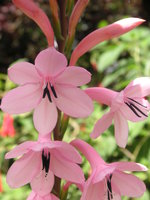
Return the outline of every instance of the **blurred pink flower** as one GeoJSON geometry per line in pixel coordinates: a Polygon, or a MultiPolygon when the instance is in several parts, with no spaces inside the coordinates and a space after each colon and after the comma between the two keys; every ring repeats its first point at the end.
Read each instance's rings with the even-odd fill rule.
{"type": "Polygon", "coordinates": [[[5,112],[12,114],[18,114],[30,111],[35,108],[33,118],[35,127],[40,133],[45,134],[51,132],[54,128],[56,124],[57,120],[57,107],[66,114],[73,117],[85,117],[89,116],[93,109],[93,105],[92,101],[86,93],[76,86],[80,86],[89,82],[91,78],[91,74],[86,70],[84,68],[71,66],[67,68],[67,61],[64,55],[60,53],[53,48],[47,48],[38,54],[35,60],[35,65],[27,62],[20,62],[15,64],[9,68],[8,73],[10,79],[14,82],[21,85],[17,88],[12,90],[6,94],[2,100],[1,109],[5,112]]]}
{"type": "Polygon", "coordinates": [[[130,162],[116,162],[109,164],[105,163],[96,151],[87,143],[83,141],[79,140],[74,140],[74,141],[70,143],[83,153],[90,163],[92,168],[92,173],[91,175],[85,183],[81,200],[115,200],[121,200],[121,196],[136,197],[140,197],[144,193],[146,189],[145,185],[140,179],[135,176],[131,174],[126,173],[126,171],[146,171],[147,169],[146,167],[138,163],[130,162]]]}
{"type": "Polygon", "coordinates": [[[49,194],[42,196],[39,195],[33,191],[32,191],[27,199],[28,200],[58,200],[60,199],[53,194],[49,194]]]}
{"type": "Polygon", "coordinates": [[[14,137],[15,135],[15,131],[13,121],[13,117],[8,114],[5,114],[4,117],[2,126],[0,130],[0,136],[5,137],[9,136],[10,137],[14,137]]]}
{"type": "Polygon", "coordinates": [[[80,167],[78,166],[82,161],[81,157],[74,147],[67,143],[59,141],[50,141],[46,138],[39,138],[39,141],[35,142],[29,141],[23,143],[14,148],[13,150],[6,154],[5,159],[9,159],[21,156],[10,168],[7,174],[7,182],[9,186],[13,188],[17,188],[22,186],[28,183],[30,183],[33,191],[42,196],[46,195],[50,192],[53,187],[54,183],[54,175],[64,179],[71,182],[80,183],[84,182],[84,175],[80,167]]]}
{"type": "Polygon", "coordinates": [[[96,138],[101,134],[111,125],[113,119],[114,120],[115,136],[117,144],[121,147],[125,147],[127,143],[128,137],[128,124],[127,120],[134,122],[142,121],[146,119],[150,110],[149,102],[143,98],[146,96],[150,94],[150,78],[148,77],[142,77],[136,79],[129,84],[125,89],[120,92],[115,92],[115,91],[104,88],[97,87],[95,88],[90,88],[86,89],[86,93],[94,100],[98,101],[100,103],[110,106],[110,111],[104,115],[103,116],[103,117],[96,122],[94,129],[91,135],[92,138],[96,138]]]}

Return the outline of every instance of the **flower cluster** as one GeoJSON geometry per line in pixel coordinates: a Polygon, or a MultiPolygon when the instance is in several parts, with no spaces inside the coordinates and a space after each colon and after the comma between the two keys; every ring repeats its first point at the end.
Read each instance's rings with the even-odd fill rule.
{"type": "Polygon", "coordinates": [[[69,144],[61,140],[64,134],[60,129],[60,112],[64,113],[65,117],[86,118],[93,112],[93,99],[110,107],[110,112],[104,115],[95,125],[91,137],[96,138],[108,128],[114,119],[115,136],[117,143],[120,147],[125,147],[127,143],[128,133],[128,127],[127,120],[134,122],[145,120],[148,116],[150,108],[149,104],[145,97],[150,94],[150,78],[146,77],[138,78],[130,83],[123,91],[119,92],[113,91],[106,88],[90,88],[83,90],[79,87],[91,81],[91,75],[88,71],[81,67],[75,66],[78,59],[80,57],[90,49],[100,42],[117,37],[131,30],[145,21],[137,18],[129,18],[121,20],[101,29],[92,32],[81,41],[74,50],[71,56],[69,66],[62,46],[66,44],[66,52],[68,52],[72,44],[74,38],[76,25],[83,11],[88,3],[88,1],[78,0],[72,11],[70,18],[68,30],[69,30],[68,37],[66,41],[59,43],[61,31],[61,21],[58,14],[59,8],[57,1],[50,0],[51,12],[55,22],[54,27],[52,28],[48,18],[44,12],[32,1],[13,0],[13,3],[25,13],[29,17],[37,23],[45,35],[50,46],[42,51],[36,56],[34,65],[28,62],[20,62],[16,63],[8,69],[8,75],[10,80],[19,85],[18,87],[8,92],[3,98],[1,104],[1,109],[5,112],[11,114],[19,114],[29,112],[33,110],[33,122],[35,127],[39,134],[38,141],[27,141],[17,146],[4,157],[8,159],[19,157],[10,168],[7,174],[7,183],[12,188],[17,188],[29,183],[31,187],[32,191],[27,200],[56,200],[60,199],[59,190],[54,192],[53,187],[57,180],[54,178],[64,179],[69,183],[74,183],[81,189],[82,193],[81,200],[120,200],[121,196],[138,197],[142,195],[146,189],[143,182],[133,175],[126,173],[126,171],[146,171],[147,169],[142,165],[132,162],[117,162],[109,164],[105,163],[96,151],[88,144],[80,140],[74,140],[69,144]],[[89,178],[85,181],[84,175],[79,165],[82,163],[82,159],[77,150],[81,151],[90,163],[92,168],[92,172],[89,178]],[[53,28],[57,33],[56,38],[58,45],[58,50],[54,46],[54,35],[53,28]],[[56,140],[57,137],[60,141],[56,140]]]}

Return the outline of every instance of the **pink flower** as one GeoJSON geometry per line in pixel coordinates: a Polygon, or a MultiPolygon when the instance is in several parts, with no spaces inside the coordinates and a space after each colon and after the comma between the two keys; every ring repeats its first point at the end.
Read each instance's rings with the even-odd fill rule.
{"type": "Polygon", "coordinates": [[[44,196],[41,196],[37,194],[33,191],[32,191],[27,199],[28,200],[58,200],[60,199],[53,194],[48,194],[44,196]]]}
{"type": "Polygon", "coordinates": [[[105,163],[99,155],[90,145],[83,141],[79,140],[74,140],[74,141],[70,143],[83,153],[90,163],[92,167],[92,173],[91,175],[86,182],[84,186],[83,194],[82,195],[81,200],[114,200],[121,200],[121,196],[136,197],[140,197],[145,192],[146,188],[144,183],[134,175],[126,173],[126,171],[146,171],[147,169],[146,167],[140,164],[132,162],[116,162],[109,164],[105,163]]]}
{"type": "Polygon", "coordinates": [[[0,130],[0,136],[5,137],[9,136],[10,137],[14,137],[15,135],[15,131],[13,121],[13,117],[8,114],[5,114],[4,117],[2,126],[0,130]]]}
{"type": "Polygon", "coordinates": [[[82,162],[81,156],[78,153],[71,145],[64,142],[56,141],[50,141],[46,138],[39,138],[39,141],[35,142],[29,141],[23,143],[13,149],[13,150],[6,154],[5,159],[9,159],[21,156],[23,156],[13,163],[13,164],[10,168],[7,174],[7,181],[8,185],[12,188],[17,188],[29,183],[31,184],[32,190],[41,196],[47,195],[51,190],[54,184],[54,175],[64,179],[71,182],[80,183],[84,182],[84,175],[81,169],[78,165],[82,162]]]}
{"type": "Polygon", "coordinates": [[[101,119],[96,122],[94,129],[91,135],[92,139],[97,137],[101,134],[111,125],[113,119],[114,120],[115,136],[117,144],[121,147],[125,147],[127,143],[128,137],[128,124],[127,120],[134,122],[142,121],[146,119],[148,116],[148,112],[149,114],[150,107],[148,102],[144,97],[150,94],[150,78],[146,77],[142,77],[136,79],[129,84],[125,89],[120,92],[116,92],[105,88],[90,88],[86,89],[86,93],[94,100],[98,101],[100,103],[110,106],[110,111],[104,115],[101,119]]]}
{"type": "Polygon", "coordinates": [[[91,113],[93,109],[93,105],[92,101],[85,92],[78,88],[77,87],[89,82],[91,78],[91,74],[86,70],[80,67],[75,67],[73,66],[67,67],[67,61],[64,55],[60,53],[53,48],[48,48],[39,53],[35,60],[35,65],[31,64],[27,62],[20,62],[13,65],[8,71],[9,78],[14,82],[21,85],[18,88],[14,89],[7,93],[2,100],[1,109],[5,112],[12,114],[17,114],[27,112],[35,108],[33,118],[35,127],[41,134],[46,134],[52,131],[56,124],[57,120],[57,111],[56,107],[62,111],[66,114],[73,117],[87,117],[91,113]]]}

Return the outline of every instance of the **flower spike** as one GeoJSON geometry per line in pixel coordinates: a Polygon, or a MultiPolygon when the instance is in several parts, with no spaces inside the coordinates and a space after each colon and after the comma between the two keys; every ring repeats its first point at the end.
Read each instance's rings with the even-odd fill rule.
{"type": "Polygon", "coordinates": [[[71,57],[70,64],[71,65],[75,65],[78,59],[85,53],[98,44],[106,40],[109,40],[122,35],[130,31],[145,21],[145,20],[137,18],[125,18],[127,19],[123,19],[116,22],[103,28],[96,30],[85,37],[77,46],[74,50],[71,57]]]}
{"type": "Polygon", "coordinates": [[[42,9],[41,9],[35,4],[33,0],[25,0],[27,1],[21,0],[12,0],[15,5],[23,12],[34,21],[36,22],[41,29],[45,35],[47,39],[49,46],[54,46],[54,35],[53,28],[52,30],[51,24],[46,14],[44,13],[42,9]]]}

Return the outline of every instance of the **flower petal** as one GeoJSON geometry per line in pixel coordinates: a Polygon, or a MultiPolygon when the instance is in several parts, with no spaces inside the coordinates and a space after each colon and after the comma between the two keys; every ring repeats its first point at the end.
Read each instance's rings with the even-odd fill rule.
{"type": "Polygon", "coordinates": [[[148,77],[142,77],[138,78],[132,81],[124,90],[125,95],[129,97],[144,97],[150,94],[150,78],[148,77]]]}
{"type": "Polygon", "coordinates": [[[62,141],[56,141],[52,142],[54,143],[54,150],[52,150],[58,153],[56,154],[58,154],[65,158],[69,161],[75,162],[76,163],[80,163],[78,164],[82,163],[82,158],[75,148],[72,145],[62,141]]]}
{"type": "Polygon", "coordinates": [[[36,70],[34,65],[30,63],[26,62],[19,62],[15,64],[8,69],[8,73],[9,79],[15,83],[19,84],[32,83],[38,82],[42,79],[41,78],[37,72],[37,70],[36,70]]]}
{"type": "Polygon", "coordinates": [[[55,102],[58,108],[61,110],[66,114],[73,117],[86,117],[90,115],[93,110],[93,105],[92,101],[85,92],[78,88],[72,86],[60,85],[56,84],[58,85],[55,85],[55,90],[56,88],[58,98],[55,98],[55,102]]]}
{"type": "Polygon", "coordinates": [[[98,171],[97,169],[97,174],[96,175],[93,179],[93,183],[96,183],[101,181],[108,175],[113,173],[115,169],[115,167],[114,166],[106,165],[100,165],[98,171]]]}
{"type": "Polygon", "coordinates": [[[17,146],[12,150],[5,155],[5,159],[8,159],[15,158],[24,154],[28,152],[29,150],[30,152],[30,148],[34,146],[36,143],[37,142],[28,141],[26,142],[25,142],[17,146]]]}
{"type": "Polygon", "coordinates": [[[89,82],[91,80],[91,76],[90,71],[89,73],[86,69],[79,67],[70,66],[66,68],[64,72],[63,72],[57,77],[56,78],[56,82],[60,84],[60,83],[72,85],[76,86],[80,86],[85,84],[89,82]]]}
{"type": "Polygon", "coordinates": [[[147,168],[143,165],[139,163],[131,162],[115,162],[110,164],[110,165],[114,166],[117,170],[122,171],[147,171],[147,168]]]}
{"type": "Polygon", "coordinates": [[[51,132],[54,128],[56,124],[57,120],[57,110],[55,104],[53,102],[49,102],[47,95],[44,99],[42,99],[41,103],[35,108],[33,118],[34,123],[35,127],[39,132],[41,134],[46,134],[51,132]]]}
{"type": "Polygon", "coordinates": [[[83,192],[81,199],[82,200],[103,200],[104,198],[105,190],[104,183],[103,181],[93,184],[93,181],[92,181],[95,175],[95,172],[92,172],[92,175],[88,179],[85,184],[83,192]]]}
{"type": "Polygon", "coordinates": [[[116,112],[114,116],[114,122],[115,134],[115,138],[118,145],[119,146],[123,148],[125,148],[126,145],[128,140],[128,123],[126,119],[124,118],[120,112],[116,112]]]}
{"type": "Polygon", "coordinates": [[[70,162],[66,159],[65,159],[62,157],[57,153],[53,154],[55,155],[51,154],[51,163],[50,168],[53,172],[55,175],[68,181],[70,181],[74,183],[83,183],[84,181],[84,175],[81,169],[77,164],[70,162]]]}
{"type": "Polygon", "coordinates": [[[94,127],[94,129],[92,133],[91,132],[91,137],[93,138],[97,138],[99,136],[106,130],[107,130],[112,123],[112,121],[114,114],[111,112],[106,113],[108,114],[104,114],[102,118],[97,121],[94,127]]]}
{"type": "MultiPolygon", "coordinates": [[[[53,194],[51,194],[51,196],[52,200],[59,200],[59,198],[53,194]]],[[[50,199],[46,199],[44,200],[48,200],[50,199]]]]}
{"type": "Polygon", "coordinates": [[[40,168],[41,153],[35,153],[30,151],[30,152],[26,154],[18,160],[14,162],[14,163],[10,168],[7,174],[7,181],[8,185],[12,188],[17,188],[22,186],[30,182],[37,173],[39,172],[40,168]]]}
{"type": "Polygon", "coordinates": [[[37,56],[35,60],[35,64],[36,68],[41,76],[48,77],[48,76],[51,77],[55,76],[64,70],[67,65],[67,61],[65,56],[57,51],[56,52],[55,48],[54,48],[50,47],[52,48],[48,48],[40,52],[37,56]]]}
{"type": "Polygon", "coordinates": [[[112,101],[118,94],[119,93],[112,90],[106,88],[100,87],[91,87],[93,88],[89,88],[85,89],[85,91],[91,99],[100,103],[103,104],[110,106],[111,106],[112,102],[112,101]]]}
{"type": "Polygon", "coordinates": [[[40,84],[27,84],[22,86],[21,86],[10,91],[3,97],[1,105],[1,109],[5,112],[11,114],[18,114],[28,112],[30,111],[38,105],[42,97],[42,92],[40,84]]]}
{"type": "Polygon", "coordinates": [[[117,186],[120,191],[121,195],[131,197],[140,197],[145,192],[146,188],[144,183],[139,179],[135,176],[130,174],[128,174],[121,172],[116,171],[116,172],[113,173],[112,180],[112,186],[113,184],[117,185],[117,186]]]}
{"type": "Polygon", "coordinates": [[[48,195],[51,191],[53,187],[54,183],[54,176],[53,172],[49,171],[47,175],[45,175],[45,171],[41,170],[41,172],[35,177],[34,178],[31,182],[31,187],[34,192],[39,195],[42,196],[48,195]]]}

